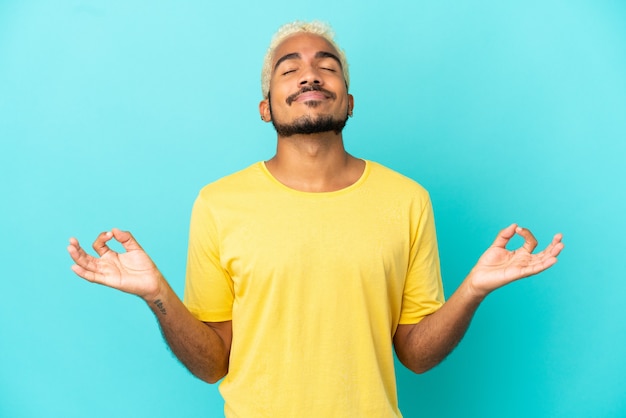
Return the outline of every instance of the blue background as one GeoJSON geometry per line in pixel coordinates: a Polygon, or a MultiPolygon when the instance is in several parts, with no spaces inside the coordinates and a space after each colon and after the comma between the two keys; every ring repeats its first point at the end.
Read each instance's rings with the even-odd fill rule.
{"type": "Polygon", "coordinates": [[[273,154],[276,133],[258,117],[260,67],[269,39],[279,25],[290,20],[318,18],[332,23],[351,63],[355,113],[345,131],[347,147],[356,156],[379,161],[419,181],[431,191],[436,213],[446,294],[450,295],[500,229],[514,221],[531,228],[544,246],[555,232],[563,231],[567,247],[558,264],[548,272],[497,291],[480,308],[464,341],[442,365],[422,376],[398,368],[400,405],[406,417],[626,417],[626,320],[624,270],[626,115],[626,3],[617,0],[523,1],[318,1],[208,2],[193,0],[170,2],[82,0],[32,1],[0,1],[0,209],[2,277],[0,289],[0,417],[111,417],[222,416],[222,402],[217,389],[192,378],[166,349],[153,316],[138,298],[85,282],[73,275],[66,252],[67,238],[75,236],[88,246],[98,233],[115,226],[132,231],[182,296],[190,208],[198,190],[205,184],[273,154]]]}

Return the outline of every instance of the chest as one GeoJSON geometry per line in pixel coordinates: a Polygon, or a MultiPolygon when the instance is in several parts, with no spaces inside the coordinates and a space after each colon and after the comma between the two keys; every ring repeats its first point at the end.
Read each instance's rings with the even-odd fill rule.
{"type": "Polygon", "coordinates": [[[314,200],[285,198],[259,202],[229,211],[230,218],[220,232],[222,236],[221,261],[223,267],[231,276],[238,296],[243,297],[252,288],[255,294],[269,293],[278,288],[304,293],[340,287],[350,291],[364,291],[383,294],[391,291],[395,293],[402,288],[407,269],[411,238],[409,215],[409,208],[383,202],[367,202],[362,200],[320,199],[314,200]]]}

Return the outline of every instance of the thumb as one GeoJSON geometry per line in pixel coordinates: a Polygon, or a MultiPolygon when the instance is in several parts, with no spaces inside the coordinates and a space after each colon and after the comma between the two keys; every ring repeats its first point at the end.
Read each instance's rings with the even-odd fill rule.
{"type": "Polygon", "coordinates": [[[494,247],[505,248],[508,243],[515,234],[516,229],[518,225],[514,223],[500,231],[497,236],[492,245],[494,247]]]}
{"type": "Polygon", "coordinates": [[[131,233],[127,231],[123,231],[117,228],[113,228],[111,231],[115,239],[120,242],[126,251],[143,250],[143,249],[135,239],[131,233]]]}

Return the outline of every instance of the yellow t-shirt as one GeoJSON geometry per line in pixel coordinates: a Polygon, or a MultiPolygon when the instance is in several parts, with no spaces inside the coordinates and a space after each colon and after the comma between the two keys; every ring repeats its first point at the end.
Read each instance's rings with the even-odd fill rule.
{"type": "Polygon", "coordinates": [[[187,275],[184,302],[193,315],[205,322],[233,321],[233,339],[228,373],[220,385],[227,417],[378,417],[399,417],[394,368],[392,339],[398,324],[417,323],[444,303],[432,209],[428,193],[414,181],[376,163],[367,161],[363,175],[355,184],[336,192],[310,193],[293,190],[278,182],[261,162],[206,186],[200,192],[192,211],[187,275]]]}

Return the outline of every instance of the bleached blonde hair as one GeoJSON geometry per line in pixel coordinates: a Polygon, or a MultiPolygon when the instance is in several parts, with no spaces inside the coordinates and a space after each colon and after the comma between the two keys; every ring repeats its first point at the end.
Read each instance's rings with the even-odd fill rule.
{"type": "Polygon", "coordinates": [[[291,36],[300,33],[308,33],[320,36],[326,40],[335,48],[338,53],[338,57],[341,63],[343,74],[347,87],[349,87],[349,72],[347,59],[345,53],[334,40],[334,32],[329,24],[319,21],[303,22],[305,21],[294,21],[281,26],[274,35],[265,56],[261,74],[261,84],[263,97],[267,99],[269,94],[270,82],[272,71],[272,62],[274,58],[274,52],[279,45],[286,39],[291,36]]]}

